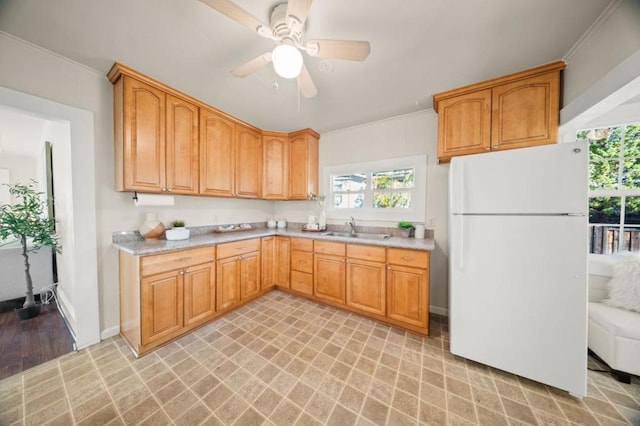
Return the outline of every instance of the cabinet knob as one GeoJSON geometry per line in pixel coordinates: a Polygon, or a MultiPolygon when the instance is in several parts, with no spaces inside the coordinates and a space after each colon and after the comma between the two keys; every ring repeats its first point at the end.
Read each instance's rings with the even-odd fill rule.
{"type": "Polygon", "coordinates": [[[189,270],[185,270],[184,272],[185,274],[189,274],[191,272],[189,270]]]}
{"type": "Polygon", "coordinates": [[[497,145],[493,145],[493,149],[497,149],[500,147],[497,145]]]}
{"type": "Polygon", "coordinates": [[[181,271],[177,274],[180,275],[184,275],[185,273],[185,271],[181,271]]]}
{"type": "Polygon", "coordinates": [[[413,257],[403,256],[402,255],[401,259],[407,261],[411,261],[415,259],[413,257]]]}
{"type": "Polygon", "coordinates": [[[173,189],[170,188],[166,189],[168,192],[172,192],[172,190],[173,189]]]}
{"type": "Polygon", "coordinates": [[[489,147],[485,147],[485,151],[489,151],[492,149],[489,147]]]}
{"type": "Polygon", "coordinates": [[[391,266],[387,266],[387,269],[390,270],[393,268],[391,266]]]}

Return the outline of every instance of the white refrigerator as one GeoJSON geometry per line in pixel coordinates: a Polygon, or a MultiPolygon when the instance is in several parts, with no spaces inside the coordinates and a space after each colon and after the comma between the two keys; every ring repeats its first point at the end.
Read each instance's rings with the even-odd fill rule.
{"type": "Polygon", "coordinates": [[[449,193],[449,236],[450,248],[449,293],[450,349],[453,354],[565,390],[578,397],[585,396],[587,387],[587,305],[588,145],[584,142],[575,142],[452,158],[450,166],[449,193]]]}

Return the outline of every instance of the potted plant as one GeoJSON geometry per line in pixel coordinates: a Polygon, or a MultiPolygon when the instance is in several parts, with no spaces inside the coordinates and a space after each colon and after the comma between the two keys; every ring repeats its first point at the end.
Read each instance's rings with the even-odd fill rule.
{"type": "Polygon", "coordinates": [[[36,252],[44,246],[48,246],[57,253],[61,253],[61,247],[58,236],[55,230],[55,219],[46,217],[47,202],[43,201],[40,193],[35,191],[34,187],[37,182],[33,181],[28,185],[17,183],[8,186],[11,195],[19,200],[15,205],[7,204],[0,206],[0,238],[16,237],[20,242],[22,247],[22,254],[24,258],[26,285],[26,297],[22,308],[17,308],[16,312],[21,319],[33,318],[39,314],[41,305],[36,303],[34,296],[32,279],[30,271],[29,254],[36,252]],[[31,240],[31,248],[27,240],[31,240]]]}
{"type": "Polygon", "coordinates": [[[172,228],[165,231],[165,235],[167,240],[181,240],[188,239],[190,235],[190,230],[185,228],[185,222],[182,220],[175,220],[169,223],[172,228]]]}
{"type": "Polygon", "coordinates": [[[401,231],[402,236],[406,238],[408,238],[409,237],[411,233],[415,228],[412,222],[406,221],[401,221],[398,223],[398,227],[401,231]]]}

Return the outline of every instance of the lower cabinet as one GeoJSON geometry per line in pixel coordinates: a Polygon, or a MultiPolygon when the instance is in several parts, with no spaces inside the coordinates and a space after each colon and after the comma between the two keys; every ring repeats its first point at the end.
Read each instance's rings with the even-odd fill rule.
{"type": "Polygon", "coordinates": [[[428,329],[429,283],[428,267],[429,257],[428,252],[394,249],[388,249],[387,281],[387,317],[415,327],[428,329]]]}
{"type": "Polygon", "coordinates": [[[346,248],[346,244],[327,241],[316,241],[314,245],[314,296],[319,299],[341,304],[345,304],[346,259],[345,260],[346,248]]]}
{"type": "Polygon", "coordinates": [[[310,239],[300,238],[291,238],[290,266],[291,270],[290,281],[290,289],[305,295],[313,295],[313,249],[314,241],[310,239]]]}
{"type": "Polygon", "coordinates": [[[365,312],[384,316],[386,312],[386,270],[385,266],[386,250],[384,247],[378,247],[354,245],[347,245],[346,282],[346,305],[365,312]]]}
{"type": "Polygon", "coordinates": [[[290,258],[291,248],[291,241],[289,237],[277,236],[275,242],[275,256],[274,279],[277,286],[285,288],[290,288],[291,264],[290,258]]]}
{"type": "Polygon", "coordinates": [[[260,254],[261,240],[258,238],[254,239],[221,244],[217,248],[216,276],[217,286],[217,311],[225,311],[231,309],[243,301],[259,294],[261,290],[261,258],[260,254]]]}
{"type": "Polygon", "coordinates": [[[200,248],[140,257],[120,251],[120,333],[138,356],[214,318],[216,314],[215,291],[215,246],[200,248]]]}
{"type": "Polygon", "coordinates": [[[263,237],[261,240],[261,289],[263,290],[273,288],[276,281],[276,245],[275,247],[276,239],[275,235],[268,237],[263,237]]]}

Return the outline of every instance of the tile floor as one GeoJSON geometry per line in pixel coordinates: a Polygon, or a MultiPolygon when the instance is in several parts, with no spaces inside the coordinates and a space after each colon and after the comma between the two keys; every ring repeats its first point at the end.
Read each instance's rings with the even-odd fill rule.
{"type": "Polygon", "coordinates": [[[446,322],[440,317],[432,316],[431,337],[426,339],[332,308],[276,291],[140,359],[135,359],[119,336],[0,381],[0,424],[101,425],[107,424],[184,425],[210,424],[261,425],[377,424],[482,425],[640,425],[640,382],[635,376],[631,385],[620,384],[604,373],[589,372],[589,396],[580,401],[561,391],[453,356],[447,351],[448,337],[446,322]]]}

